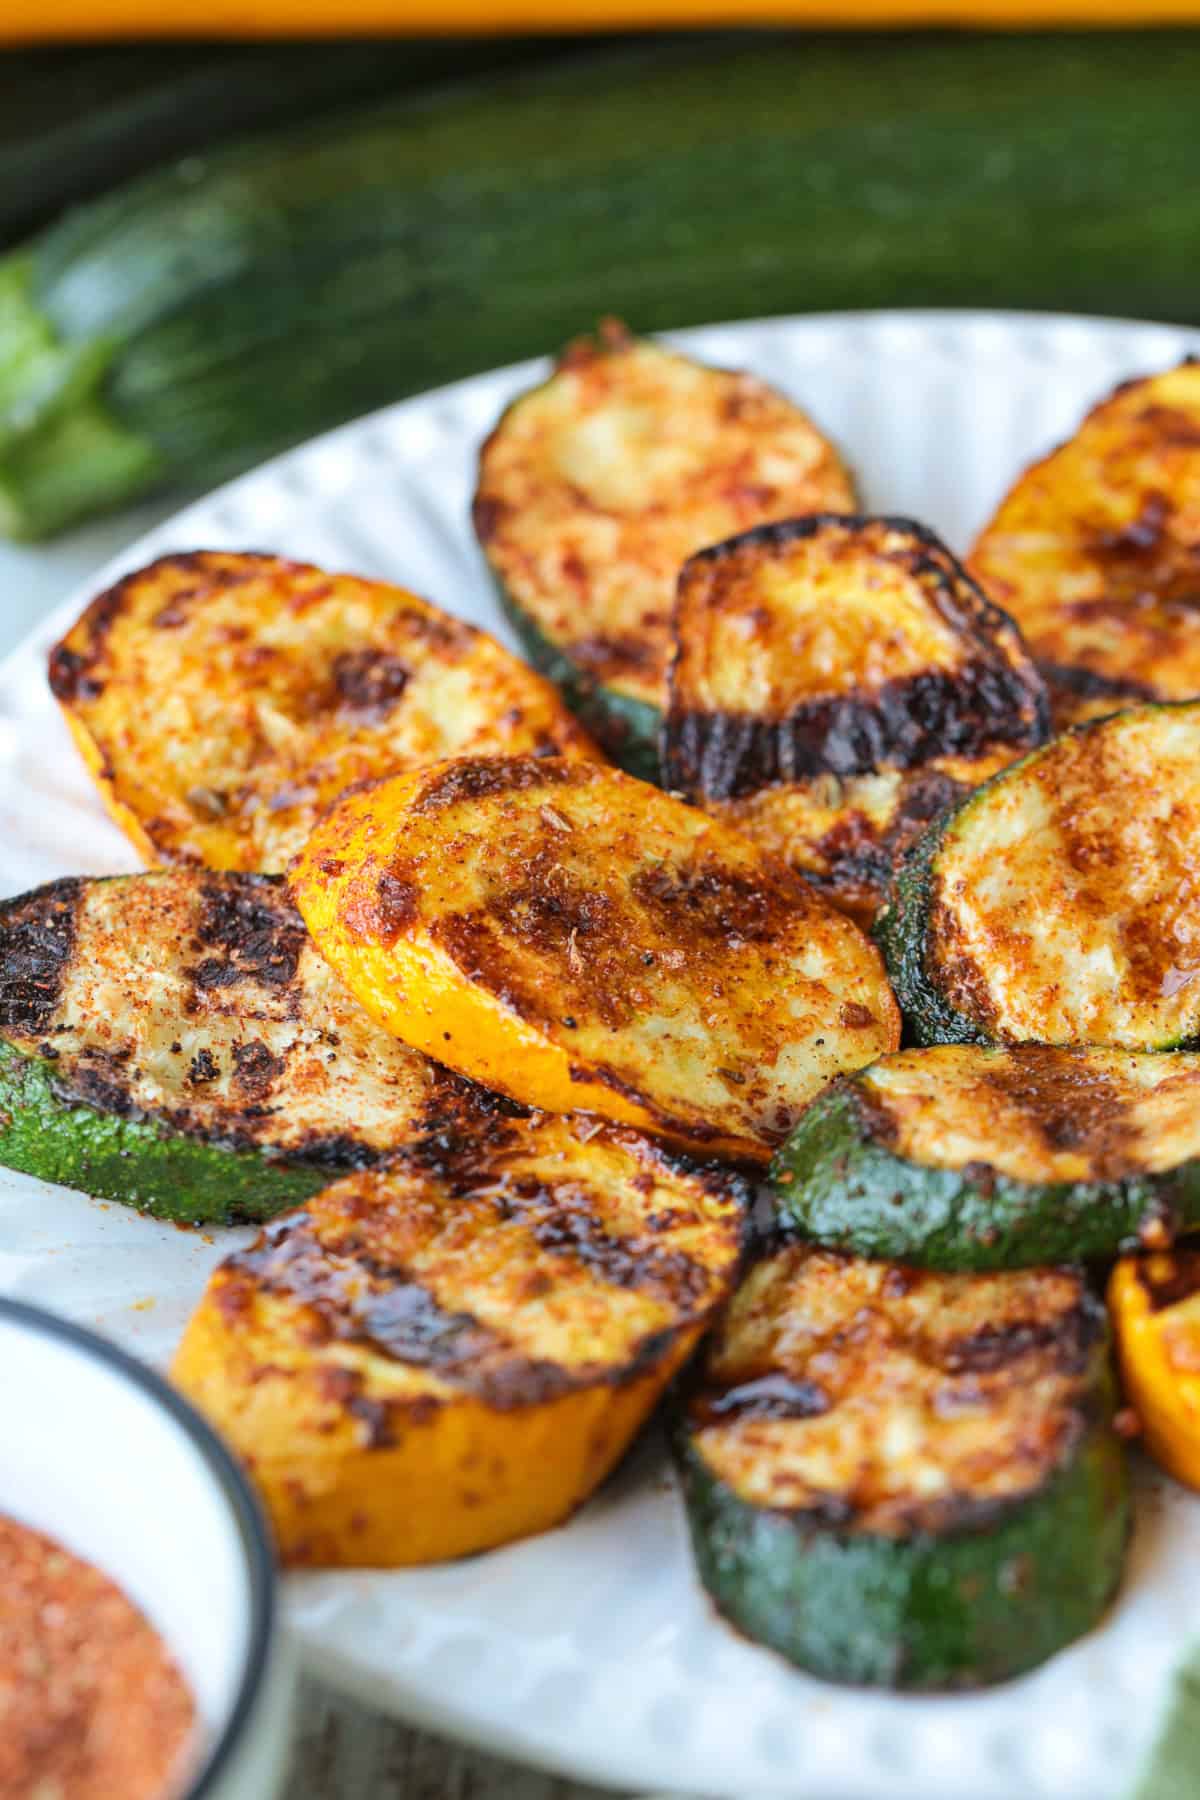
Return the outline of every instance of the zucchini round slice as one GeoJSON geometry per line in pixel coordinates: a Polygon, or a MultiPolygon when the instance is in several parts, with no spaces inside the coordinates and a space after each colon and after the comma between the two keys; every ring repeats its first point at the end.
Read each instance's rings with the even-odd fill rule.
{"type": "Polygon", "coordinates": [[[835,1081],[811,1104],[771,1165],[779,1222],[826,1246],[948,1270],[984,1270],[1112,1255],[1143,1242],[1164,1248],[1178,1230],[1200,1224],[1200,1057],[1023,1045],[1006,1049],[951,1045],[903,1051],[835,1081]]]}
{"type": "Polygon", "coordinates": [[[349,785],[449,755],[487,752],[597,754],[549,684],[489,637],[401,589],[260,554],[204,551],[161,558],[95,599],[50,657],[50,683],[113,816],[149,863],[197,863],[220,869],[281,873],[324,809],[349,785]]]}
{"type": "Polygon", "coordinates": [[[1111,1429],[1112,1397],[1102,1308],[1070,1269],[1043,1269],[992,1275],[938,1275],[793,1245],[758,1265],[739,1289],[711,1345],[677,1440],[698,1573],[721,1612],[739,1629],[814,1675],[838,1681],[912,1689],[971,1687],[1004,1680],[1038,1664],[1095,1625],[1119,1582],[1130,1509],[1122,1451],[1111,1429]]]}
{"type": "Polygon", "coordinates": [[[439,1139],[475,1129],[497,1103],[378,1029],[342,987],[316,950],[280,885],[266,878],[179,870],[101,880],[64,880],[0,905],[0,1164],[182,1224],[260,1220],[299,1202],[328,1182],[331,1171],[371,1164],[411,1139],[439,1139]]]}
{"type": "Polygon", "coordinates": [[[734,1282],[740,1257],[745,1195],[727,1175],[691,1170],[639,1135],[589,1121],[546,1117],[500,1123],[454,1150],[410,1153],[385,1172],[348,1177],[282,1220],[218,1268],[183,1338],[173,1376],[244,1459],[265,1500],[285,1560],[312,1565],[395,1565],[425,1563],[478,1551],[557,1525],[578,1507],[617,1462],[734,1282]]]}
{"type": "Polygon", "coordinates": [[[692,552],[755,523],[814,510],[851,508],[852,484],[836,453],[800,408],[749,374],[710,368],[609,324],[596,342],[581,340],[568,347],[550,380],[517,399],[482,447],[474,523],[508,609],[534,661],[550,675],[616,760],[646,780],[658,778],[658,735],[665,698],[673,589],[680,566],[692,552]]]}
{"type": "Polygon", "coordinates": [[[1200,946],[1197,942],[1194,847],[1200,840],[1200,704],[1140,708],[1075,728],[987,783],[926,833],[902,862],[877,927],[898,997],[916,1042],[1025,1042],[1099,1044],[1152,1051],[1200,1045],[1200,946]]]}
{"type": "Polygon", "coordinates": [[[716,813],[787,859],[845,909],[869,919],[882,901],[893,861],[934,816],[1048,735],[1049,711],[1044,686],[1010,618],[991,605],[939,539],[913,521],[897,518],[820,515],[759,527],[691,557],[680,575],[674,619],[675,652],[663,741],[663,784],[716,813]]]}
{"type": "Polygon", "coordinates": [[[1171,371],[1125,383],[1091,410],[1071,439],[1023,473],[977,540],[970,557],[971,568],[993,598],[1015,616],[1051,685],[1060,725],[1101,715],[1132,702],[1200,697],[1200,637],[1195,628],[1200,592],[1200,363],[1189,361],[1171,371]]]}
{"type": "Polygon", "coordinates": [[[788,869],[718,822],[639,781],[591,762],[526,758],[449,761],[346,796],[319,826],[294,867],[297,902],[322,951],[365,1006],[388,1030],[502,1094],[551,1111],[589,1110],[655,1132],[687,1149],[764,1160],[831,1074],[871,1061],[898,1042],[898,1014],[875,947],[788,869]]]}

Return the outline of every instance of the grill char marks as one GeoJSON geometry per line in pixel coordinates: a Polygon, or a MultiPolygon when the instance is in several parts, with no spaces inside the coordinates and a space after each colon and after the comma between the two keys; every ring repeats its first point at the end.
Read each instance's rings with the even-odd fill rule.
{"type": "Polygon", "coordinates": [[[1038,664],[1050,691],[1053,705],[1056,709],[1078,700],[1112,701],[1114,711],[1118,706],[1155,701],[1157,692],[1149,685],[1131,678],[1116,678],[1084,667],[1043,661],[1038,664]]]}
{"type": "Polygon", "coordinates": [[[266,1229],[256,1244],[230,1258],[226,1266],[230,1281],[225,1304],[236,1305],[240,1285],[291,1298],[315,1313],[329,1338],[372,1344],[393,1358],[450,1379],[485,1362],[510,1355],[508,1342],[465,1312],[444,1310],[426,1288],[399,1266],[386,1265],[373,1258],[352,1238],[343,1238],[335,1249],[323,1240],[308,1211],[287,1216],[266,1229]]]}
{"type": "Polygon", "coordinates": [[[77,910],[85,883],[75,877],[52,883],[0,908],[0,1031],[19,1041],[38,1037],[52,1026],[74,947],[77,910]]]}
{"type": "Polygon", "coordinates": [[[813,850],[827,865],[826,873],[805,872],[817,888],[828,888],[850,900],[861,896],[864,903],[885,890],[895,864],[934,819],[951,807],[969,791],[967,785],[935,769],[916,771],[904,786],[896,810],[881,833],[861,811],[846,811],[831,830],[813,843],[813,850]]]}
{"type": "Polygon", "coordinates": [[[503,1113],[519,1111],[379,1031],[331,979],[278,879],[175,869],[95,881],[64,881],[0,906],[0,1035],[44,1063],[53,1098],[70,1110],[84,1107],[109,1118],[166,1129],[232,1154],[261,1151],[277,1162],[344,1170],[375,1166],[403,1147],[429,1142],[432,1154],[450,1154],[503,1113]]]}
{"type": "Polygon", "coordinates": [[[1175,1247],[1168,1255],[1159,1254],[1140,1258],[1136,1264],[1138,1279],[1148,1296],[1153,1311],[1157,1312],[1188,1301],[1200,1288],[1200,1249],[1184,1245],[1175,1247]]]}
{"type": "Polygon", "coordinates": [[[283,873],[319,818],[345,790],[455,755],[549,749],[588,756],[593,751],[549,685],[475,627],[441,616],[422,599],[394,586],[268,556],[228,551],[164,558],[137,572],[89,606],[51,655],[51,682],[114,816],[148,862],[251,872],[283,873]],[[164,718],[163,694],[170,695],[170,723],[164,718]]]}
{"type": "MultiPolygon", "coordinates": [[[[1086,1053],[1074,1054],[1069,1048],[1027,1044],[1012,1052],[989,1055],[967,1088],[956,1079],[956,1093],[985,1120],[994,1116],[998,1105],[1005,1119],[1017,1112],[1021,1133],[1040,1142],[1048,1152],[1077,1151],[1085,1160],[1087,1181],[1116,1181],[1144,1167],[1134,1106],[1137,1092],[1089,1059],[1086,1053]]],[[[867,1080],[850,1078],[847,1085],[867,1137],[890,1149],[903,1151],[899,1119],[888,1103],[888,1092],[867,1080]]]]}
{"type": "Polygon", "coordinates": [[[1137,1166],[1131,1134],[1127,1091],[1082,1061],[1073,1061],[1048,1047],[1026,1046],[1019,1059],[1006,1059],[987,1071],[981,1084],[981,1099],[986,1104],[989,1089],[1003,1101],[1016,1104],[1030,1127],[1050,1150],[1077,1149],[1087,1156],[1091,1180],[1119,1179],[1137,1166]]]}
{"type": "Polygon", "coordinates": [[[666,784],[696,798],[723,800],[741,797],[774,783],[802,781],[824,773],[847,777],[886,767],[912,770],[940,756],[979,757],[1000,744],[1023,750],[1044,741],[1048,727],[1047,699],[1035,671],[1022,655],[1009,619],[987,601],[964,569],[932,533],[906,519],[818,515],[756,529],[696,554],[682,571],[676,615],[677,652],[665,744],[666,784]],[[722,711],[693,706],[693,653],[702,658],[702,645],[690,642],[690,633],[704,633],[706,613],[744,614],[748,636],[769,620],[770,588],[756,592],[758,573],[785,569],[790,548],[828,537],[830,562],[845,561],[851,582],[887,565],[920,590],[932,614],[961,639],[962,658],[951,668],[929,667],[831,694],[819,692],[820,671],[811,671],[802,684],[803,698],[784,712],[722,711]]]}
{"type": "Polygon", "coordinates": [[[692,1420],[697,1427],[740,1419],[802,1419],[820,1416],[829,1410],[829,1397],[815,1381],[795,1380],[780,1372],[769,1372],[757,1377],[752,1377],[722,1391],[705,1390],[699,1394],[692,1408],[692,1420]]]}
{"type": "Polygon", "coordinates": [[[745,1500],[805,1519],[890,1537],[982,1523],[1041,1488],[1070,1454],[1088,1425],[1105,1338],[1105,1311],[1075,1271],[1049,1268],[982,1276],[944,1275],[795,1245],[784,1246],[757,1264],[736,1295],[714,1337],[688,1406],[688,1423],[712,1467],[745,1500]]]}
{"type": "Polygon", "coordinates": [[[1195,629],[1200,587],[1200,381],[1187,364],[1121,385],[1089,411],[1072,437],[1021,473],[970,552],[971,567],[984,585],[1016,617],[1051,686],[1058,722],[1062,727],[1138,701],[1188,699],[1200,692],[1200,668],[1195,629]]]}
{"type": "Polygon", "coordinates": [[[942,1367],[951,1375],[996,1374],[1019,1364],[1032,1354],[1053,1350],[1058,1365],[1065,1373],[1081,1373],[1104,1333],[1103,1317],[1086,1295],[1073,1312],[1047,1320],[1032,1318],[994,1327],[986,1326],[939,1346],[936,1353],[942,1367]]]}
{"type": "Polygon", "coordinates": [[[826,773],[845,777],[870,773],[882,766],[912,770],[940,756],[975,758],[1007,741],[1017,748],[1034,748],[1047,735],[1043,720],[1029,718],[1027,681],[1016,671],[976,659],[950,671],[930,670],[908,679],[888,682],[868,694],[855,692],[808,703],[779,722],[735,713],[692,713],[673,716],[669,787],[714,800],[739,798],[776,783],[801,781],[826,773]]]}
{"type": "MultiPolygon", "coordinates": [[[[220,1305],[230,1318],[248,1311],[259,1293],[290,1300],[312,1316],[299,1330],[306,1342],[356,1344],[445,1381],[499,1410],[536,1405],[598,1382],[622,1387],[669,1356],[678,1332],[708,1313],[731,1272],[727,1265],[713,1270],[669,1243],[672,1229],[697,1222],[689,1208],[647,1214],[639,1231],[609,1230],[601,1215],[605,1203],[584,1179],[557,1179],[563,1155],[575,1156],[590,1137],[566,1145],[575,1128],[503,1121],[438,1155],[427,1142],[395,1160],[389,1173],[350,1179],[267,1227],[255,1243],[222,1265],[220,1305]],[[522,1335],[538,1330],[521,1316],[547,1305],[561,1321],[576,1293],[599,1333],[582,1360],[557,1361],[524,1346],[522,1335]],[[634,1294],[650,1303],[642,1328],[615,1360],[607,1338],[613,1322],[634,1294]],[[481,1291],[511,1295],[512,1331],[476,1316],[470,1297],[477,1280],[481,1291]],[[527,1171],[547,1131],[554,1132],[545,1180],[527,1171]]],[[[739,1183],[693,1176],[682,1163],[663,1157],[662,1177],[685,1177],[696,1203],[695,1182],[734,1203],[739,1183]]],[[[637,1142],[638,1172],[624,1167],[617,1179],[654,1186],[653,1157],[637,1142]]],[[[737,1242],[726,1226],[713,1226],[725,1234],[726,1265],[737,1242]]]]}
{"type": "Polygon", "coordinates": [[[485,758],[460,758],[425,783],[412,809],[419,814],[433,814],[462,802],[524,791],[536,787],[571,784],[576,779],[588,780],[587,766],[578,777],[575,766],[569,763],[527,757],[485,758]]]}
{"type": "Polygon", "coordinates": [[[695,1310],[712,1284],[709,1271],[682,1252],[666,1249],[645,1235],[615,1235],[604,1229],[593,1209],[593,1198],[584,1187],[549,1189],[537,1183],[519,1179],[502,1190],[501,1205],[527,1225],[538,1248],[576,1263],[607,1285],[655,1295],[686,1314],[695,1310]]]}
{"type": "Polygon", "coordinates": [[[175,590],[169,605],[160,609],[153,622],[157,629],[171,630],[186,622],[190,606],[216,589],[232,587],[253,578],[258,566],[276,561],[272,557],[246,552],[241,559],[249,568],[244,572],[225,567],[213,553],[199,551],[166,555],[126,577],[96,597],[87,608],[75,631],[83,634],[83,647],[78,650],[60,642],[50,653],[48,676],[52,693],[64,705],[94,700],[102,694],[105,682],[101,673],[108,651],[108,637],[142,585],[161,574],[195,574],[196,585],[175,590]]]}
{"type": "Polygon", "coordinates": [[[403,695],[410,679],[410,669],[398,658],[373,648],[340,653],[333,661],[332,676],[337,703],[366,723],[379,722],[387,716],[403,695]]]}
{"type": "Polygon", "coordinates": [[[248,877],[239,883],[211,882],[202,891],[195,943],[203,958],[191,970],[191,978],[199,991],[228,987],[247,980],[269,989],[285,989],[295,981],[300,954],[308,937],[303,922],[285,901],[281,883],[272,877],[248,877]]]}
{"type": "Polygon", "coordinates": [[[89,607],[84,620],[87,635],[85,647],[77,651],[60,642],[51,652],[48,668],[49,685],[56,699],[65,705],[98,698],[103,690],[103,681],[96,672],[103,661],[107,636],[125,604],[128,579],[96,598],[89,607]]]}

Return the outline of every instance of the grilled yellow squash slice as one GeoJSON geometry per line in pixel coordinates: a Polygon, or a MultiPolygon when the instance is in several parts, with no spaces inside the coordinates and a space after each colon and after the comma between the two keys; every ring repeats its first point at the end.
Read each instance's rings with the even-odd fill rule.
{"type": "Polygon", "coordinates": [[[692,1172],[640,1135],[597,1123],[544,1116],[496,1124],[465,1149],[408,1156],[387,1172],[350,1176],[275,1223],[216,1271],[177,1352],[174,1379],[240,1454],[266,1502],[284,1559],[310,1565],[395,1565],[423,1563],[480,1551],[565,1520],[616,1463],[736,1279],[745,1197],[727,1176],[692,1172]]]}
{"type": "Polygon", "coordinates": [[[616,759],[649,780],[657,776],[657,732],[665,699],[672,598],[679,566],[694,551],[754,524],[810,511],[852,507],[852,483],[837,454],[800,408],[749,374],[714,369],[609,325],[598,340],[570,345],[550,380],[515,401],[483,447],[475,507],[476,531],[532,658],[553,677],[616,759]]]}
{"type": "Polygon", "coordinates": [[[847,911],[869,920],[881,903],[894,860],[934,816],[1049,733],[1045,688],[1010,619],[989,603],[939,539],[909,519],[818,515],[754,529],[691,557],[681,573],[674,617],[675,650],[663,744],[664,782],[782,855],[847,911]]]}
{"type": "Polygon", "coordinates": [[[1192,1242],[1149,1255],[1124,1257],[1114,1266],[1106,1293],[1117,1345],[1124,1390],[1141,1428],[1141,1440],[1150,1455],[1176,1479],[1200,1491],[1200,1249],[1192,1242]]]}
{"type": "Polygon", "coordinates": [[[149,862],[193,862],[220,869],[279,873],[302,844],[319,814],[347,785],[449,755],[491,751],[596,754],[549,684],[485,635],[398,588],[269,556],[204,551],[164,557],[95,599],[50,657],[50,683],[114,817],[149,862]]]}
{"type": "Polygon", "coordinates": [[[347,796],[320,825],[296,864],[293,889],[318,946],[371,1013],[391,1031],[498,1091],[550,1111],[589,1110],[648,1129],[693,1150],[764,1159],[824,1081],[839,1070],[860,1066],[897,1043],[898,1014],[876,950],[850,921],[827,906],[800,878],[727,827],[638,780],[589,762],[525,757],[450,761],[347,796]]]}
{"type": "Polygon", "coordinates": [[[1052,687],[1060,725],[1100,715],[1132,701],[1186,699],[1200,695],[1200,633],[1196,629],[1200,587],[1200,362],[1189,361],[1166,373],[1125,383],[1087,415],[1074,437],[1031,467],[1019,478],[973,546],[969,566],[994,599],[1015,616],[1052,687]]]}
{"type": "Polygon", "coordinates": [[[900,867],[877,927],[902,1007],[916,1041],[1092,1044],[1153,1051],[1200,1047],[1200,918],[1196,853],[1200,840],[1200,703],[1137,708],[1073,728],[978,790],[913,846],[900,867]]]}

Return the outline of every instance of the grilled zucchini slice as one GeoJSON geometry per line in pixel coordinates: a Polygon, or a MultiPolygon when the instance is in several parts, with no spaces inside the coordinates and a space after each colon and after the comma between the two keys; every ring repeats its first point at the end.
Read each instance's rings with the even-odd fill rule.
{"type": "Polygon", "coordinates": [[[1196,927],[1195,845],[1200,841],[1200,703],[1138,708],[1074,729],[999,775],[926,833],[902,863],[878,926],[896,991],[916,1042],[1090,1043],[1151,1050],[1195,1047],[1200,1041],[1200,947],[1196,927]]]}
{"type": "Polygon", "coordinates": [[[406,1142],[474,1131],[497,1103],[380,1030],[347,994],[316,950],[278,881],[251,876],[171,870],[102,880],[64,880],[0,905],[0,1164],[180,1223],[262,1220],[318,1191],[335,1171],[371,1164],[406,1142]]]}
{"type": "Polygon", "coordinates": [[[1100,715],[1132,702],[1200,697],[1200,636],[1195,627],[1200,595],[1200,363],[1190,360],[1170,371],[1124,384],[1089,413],[1072,439],[1032,466],[1019,478],[977,540],[970,556],[971,569],[996,601],[1013,613],[1051,684],[1060,725],[1100,715]]]}
{"type": "Polygon", "coordinates": [[[1184,1484],[1200,1490],[1200,1248],[1185,1243],[1168,1252],[1124,1258],[1114,1267],[1109,1282],[1108,1299],[1125,1394],[1134,1411],[1145,1447],[1162,1467],[1184,1484]]]}
{"type": "Polygon", "coordinates": [[[771,1165],[778,1217],[783,1226],[830,1247],[948,1270],[998,1269],[1114,1254],[1143,1242],[1165,1247],[1179,1229],[1200,1225],[1200,1056],[1020,1045],[1008,1049],[947,1045],[899,1052],[832,1083],[809,1107],[771,1165]]]}
{"type": "Polygon", "coordinates": [[[431,1562],[485,1549],[557,1525],[585,1500],[621,1456],[735,1281],[746,1197],[726,1175],[692,1170],[640,1135],[591,1121],[545,1116],[501,1123],[455,1150],[409,1153],[387,1171],[350,1176],[280,1221],[218,1269],[185,1333],[173,1371],[177,1382],[241,1454],[269,1509],[284,1559],[312,1565],[399,1565],[431,1562]]]}
{"type": "Polygon", "coordinates": [[[1119,1580],[1128,1530],[1128,1499],[1122,1451],[1110,1428],[1112,1401],[1103,1310],[1075,1271],[1044,1269],[989,1275],[936,1274],[791,1245],[758,1264],[739,1290],[710,1346],[677,1440],[698,1573],[719,1609],[739,1629],[809,1672],[831,1680],[913,1689],[971,1687],[1006,1679],[1043,1661],[1097,1623],[1119,1580]]]}
{"type": "Polygon", "coordinates": [[[482,449],[474,515],[476,531],[499,585],[502,599],[534,662],[550,675],[616,761],[648,780],[658,779],[658,735],[665,699],[673,589],[680,566],[695,550],[763,520],[853,505],[852,482],[835,451],[799,407],[749,374],[711,368],[609,325],[596,341],[583,339],[568,347],[550,380],[523,395],[507,410],[482,449]]]}
{"type": "Polygon", "coordinates": [[[681,572],[674,616],[675,650],[663,740],[664,784],[721,816],[788,860],[846,910],[869,920],[882,902],[893,860],[934,816],[1049,734],[1049,710],[1044,686],[1011,620],[989,603],[939,539],[914,521],[900,518],[821,515],[760,527],[694,555],[681,572]]]}
{"type": "Polygon", "coordinates": [[[115,819],[150,863],[196,863],[219,869],[281,873],[324,809],[350,784],[458,753],[516,752],[596,754],[551,687],[490,638],[399,588],[269,556],[205,551],[162,558],[95,599],[50,657],[50,683],[115,819]]]}
{"type": "Polygon", "coordinates": [[[320,825],[296,864],[294,887],[301,910],[324,954],[384,1027],[501,1093],[550,1111],[588,1110],[651,1130],[687,1149],[764,1160],[829,1075],[870,1061],[897,1043],[898,1014],[875,947],[796,876],[730,829],[638,780],[590,762],[529,758],[454,760],[346,796],[320,825]]]}

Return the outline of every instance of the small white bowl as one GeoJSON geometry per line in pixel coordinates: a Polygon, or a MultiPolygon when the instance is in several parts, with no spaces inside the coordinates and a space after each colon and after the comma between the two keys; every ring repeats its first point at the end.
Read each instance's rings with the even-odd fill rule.
{"type": "Polygon", "coordinates": [[[211,1429],[163,1379],[98,1336],[43,1310],[0,1298],[0,1512],[45,1533],[107,1573],[139,1606],[161,1634],[193,1690],[199,1735],[183,1800],[270,1800],[279,1790],[289,1750],[295,1666],[277,1627],[277,1581],[268,1536],[257,1502],[235,1463],[211,1429]]]}

